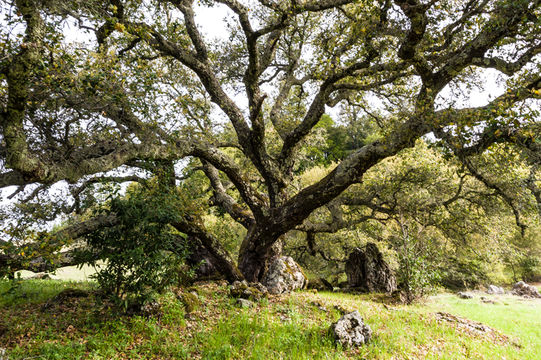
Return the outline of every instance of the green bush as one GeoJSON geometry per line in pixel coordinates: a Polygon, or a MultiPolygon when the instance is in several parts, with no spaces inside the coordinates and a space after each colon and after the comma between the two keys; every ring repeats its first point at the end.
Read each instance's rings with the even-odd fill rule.
{"type": "Polygon", "coordinates": [[[441,271],[442,275],[441,284],[446,288],[453,290],[460,290],[477,287],[482,284],[486,284],[489,280],[489,279],[484,268],[485,262],[479,259],[470,259],[453,257],[449,257],[441,271]]]}
{"type": "Polygon", "coordinates": [[[409,304],[416,300],[433,293],[441,278],[439,270],[424,256],[417,256],[410,252],[404,253],[399,253],[399,267],[397,274],[398,285],[401,292],[405,295],[403,300],[409,304]]]}
{"type": "Polygon", "coordinates": [[[519,269],[521,279],[528,282],[536,281],[541,278],[541,261],[536,257],[525,255],[519,260],[518,265],[518,271],[519,269]]]}
{"type": "Polygon", "coordinates": [[[166,191],[158,185],[153,188],[136,187],[125,196],[111,196],[107,207],[99,211],[116,214],[118,222],[115,226],[102,228],[87,237],[88,248],[80,254],[86,263],[93,264],[103,261],[106,265],[94,275],[104,293],[110,295],[116,303],[125,309],[140,307],[151,300],[156,292],[160,292],[189,278],[192,272],[184,263],[188,250],[186,236],[175,231],[169,224],[176,221],[183,215],[179,208],[179,195],[175,190],[166,191]]]}

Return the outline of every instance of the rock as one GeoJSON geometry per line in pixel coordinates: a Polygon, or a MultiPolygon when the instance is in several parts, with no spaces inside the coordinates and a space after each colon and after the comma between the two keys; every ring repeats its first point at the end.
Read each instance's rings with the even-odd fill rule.
{"type": "Polygon", "coordinates": [[[527,298],[541,298],[541,295],[536,287],[529,285],[522,281],[516,283],[513,287],[512,294],[519,296],[521,296],[527,298]]]}
{"type": "Polygon", "coordinates": [[[323,278],[315,278],[317,279],[312,279],[308,281],[307,289],[314,289],[320,291],[333,291],[333,286],[328,281],[323,278]]]}
{"type": "Polygon", "coordinates": [[[487,290],[486,292],[487,294],[498,295],[502,295],[505,293],[504,288],[493,285],[489,285],[487,290]]]}
{"type": "Polygon", "coordinates": [[[251,301],[246,299],[240,298],[239,297],[236,301],[236,303],[239,307],[244,308],[250,308],[254,306],[254,303],[251,301]]]}
{"type": "Polygon", "coordinates": [[[383,258],[382,254],[374,243],[368,243],[363,249],[359,248],[355,248],[349,257],[346,263],[345,269],[348,281],[349,288],[359,288],[359,290],[367,292],[381,292],[392,293],[396,288],[396,279],[390,268],[383,258]]]}
{"type": "Polygon", "coordinates": [[[365,324],[358,311],[354,311],[344,315],[335,323],[331,325],[330,330],[331,333],[334,337],[335,341],[345,347],[360,346],[366,343],[370,340],[372,332],[369,326],[365,324]]]}
{"type": "Polygon", "coordinates": [[[478,335],[486,335],[490,338],[492,342],[505,343],[509,342],[509,338],[505,335],[496,330],[485,325],[479,322],[474,321],[459,317],[449,313],[438,312],[435,314],[437,321],[445,321],[450,323],[458,329],[465,331],[466,333],[478,335]]]}
{"type": "Polygon", "coordinates": [[[462,299],[473,299],[473,295],[463,292],[458,292],[457,295],[458,296],[462,299]]]}
{"type": "Polygon", "coordinates": [[[485,298],[487,297],[481,296],[483,297],[480,297],[481,302],[489,304],[497,304],[497,302],[491,299],[485,298]]]}
{"type": "Polygon", "coordinates": [[[240,298],[257,301],[268,296],[268,291],[266,287],[259,283],[249,283],[244,280],[242,281],[235,281],[230,287],[230,296],[236,298],[240,298]]]}
{"type": "Polygon", "coordinates": [[[151,300],[153,301],[146,302],[143,306],[142,305],[139,312],[138,310],[138,313],[144,316],[150,317],[151,316],[159,314],[161,309],[161,306],[159,302],[155,300],[151,300]]]}
{"type": "Polygon", "coordinates": [[[197,295],[191,292],[186,292],[188,293],[183,293],[179,295],[178,296],[179,299],[183,304],[185,308],[186,313],[191,313],[198,309],[201,304],[201,303],[197,295]]]}
{"type": "Polygon", "coordinates": [[[290,257],[284,256],[276,259],[271,263],[264,276],[262,282],[271,294],[277,294],[288,293],[294,290],[303,288],[307,283],[307,279],[299,265],[290,257]]]}

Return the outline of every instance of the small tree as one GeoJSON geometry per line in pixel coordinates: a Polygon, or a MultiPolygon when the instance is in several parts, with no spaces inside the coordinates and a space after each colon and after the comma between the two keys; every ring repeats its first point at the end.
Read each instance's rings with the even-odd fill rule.
{"type": "Polygon", "coordinates": [[[160,186],[151,185],[150,187],[136,187],[125,196],[112,195],[106,207],[101,208],[97,212],[112,211],[117,215],[117,225],[101,228],[87,236],[88,248],[79,255],[88,263],[94,265],[106,263],[94,276],[105,293],[111,294],[116,303],[126,309],[130,306],[139,307],[151,300],[154,294],[191,277],[192,272],[184,263],[188,250],[186,235],[174,230],[169,224],[177,221],[184,214],[179,210],[180,194],[175,191],[169,191],[160,186]]]}

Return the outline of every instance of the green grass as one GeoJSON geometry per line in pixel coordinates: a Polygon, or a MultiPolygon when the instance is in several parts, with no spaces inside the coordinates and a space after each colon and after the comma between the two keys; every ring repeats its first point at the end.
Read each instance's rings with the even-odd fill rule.
{"type": "Polygon", "coordinates": [[[148,318],[137,316],[122,316],[94,295],[55,304],[43,311],[41,306],[63,289],[70,287],[92,290],[95,285],[87,282],[65,282],[54,280],[25,280],[12,292],[6,293],[10,285],[7,281],[0,282],[0,348],[7,348],[9,359],[286,359],[499,359],[541,359],[541,347],[539,313],[541,303],[536,301],[522,302],[515,299],[506,300],[510,305],[494,305],[482,304],[477,300],[461,300],[451,295],[439,295],[425,305],[386,307],[369,294],[361,296],[329,293],[298,292],[288,297],[275,297],[259,302],[255,308],[239,309],[227,295],[227,286],[210,283],[198,286],[203,305],[194,313],[193,319],[186,320],[184,308],[173,293],[164,294],[160,299],[163,309],[156,315],[148,318]],[[335,346],[327,331],[331,323],[340,317],[335,305],[351,310],[358,309],[375,334],[370,344],[358,349],[344,349],[335,346]],[[502,343],[488,337],[463,332],[446,323],[439,323],[432,314],[436,311],[445,311],[483,322],[513,337],[513,341],[502,343]],[[325,307],[326,311],[319,310],[314,301],[325,307]],[[512,342],[520,343],[520,349],[512,342]]]}
{"type": "MultiPolygon", "coordinates": [[[[461,299],[453,295],[447,294],[443,294],[432,298],[427,303],[423,310],[430,311],[440,311],[447,312],[480,322],[499,330],[505,334],[515,338],[515,341],[522,347],[521,352],[522,356],[521,359],[541,359],[541,300],[528,300],[509,295],[495,296],[490,298],[496,300],[497,304],[488,304],[482,303],[479,299],[480,295],[475,295],[475,299],[467,300],[461,299]]],[[[488,296],[484,293],[482,296],[488,296]]]]}
{"type": "MultiPolygon", "coordinates": [[[[64,267],[57,269],[54,273],[50,273],[49,275],[51,279],[59,280],[76,281],[85,281],[89,279],[96,271],[95,267],[88,265],[83,265],[81,266],[74,266],[64,267]]],[[[26,279],[32,277],[35,273],[27,270],[17,271],[17,274],[20,274],[21,278],[26,279]]]]}

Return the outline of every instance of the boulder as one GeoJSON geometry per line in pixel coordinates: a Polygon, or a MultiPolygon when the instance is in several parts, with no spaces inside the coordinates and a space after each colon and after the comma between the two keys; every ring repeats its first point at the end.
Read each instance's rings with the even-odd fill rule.
{"type": "Polygon", "coordinates": [[[277,257],[270,265],[265,274],[262,280],[263,283],[271,294],[277,294],[288,293],[297,289],[302,289],[307,283],[307,279],[300,266],[289,256],[277,257]]]}
{"type": "Polygon", "coordinates": [[[486,292],[487,294],[498,295],[502,295],[505,293],[504,288],[493,285],[489,285],[486,292]]]}
{"type": "Polygon", "coordinates": [[[251,301],[246,299],[240,298],[239,297],[236,301],[236,305],[242,308],[250,308],[254,306],[254,303],[251,301]]]}
{"type": "Polygon", "coordinates": [[[397,288],[396,279],[389,266],[384,260],[382,254],[374,243],[368,243],[363,249],[359,248],[355,248],[349,257],[346,263],[345,269],[348,281],[349,288],[356,288],[362,291],[369,292],[382,292],[391,293],[397,288]]]}
{"type": "Polygon", "coordinates": [[[365,324],[358,311],[354,311],[346,314],[340,318],[337,322],[332,324],[330,328],[330,331],[336,342],[340,344],[344,347],[360,346],[366,343],[370,340],[372,332],[369,326],[365,324]]]}
{"type": "Polygon", "coordinates": [[[194,269],[195,275],[195,279],[203,280],[204,279],[215,279],[220,277],[219,271],[215,265],[215,259],[213,255],[203,246],[199,239],[193,237],[189,237],[187,242],[190,248],[186,263],[194,269]]]}
{"type": "Polygon", "coordinates": [[[463,292],[458,292],[457,295],[462,299],[473,299],[473,295],[463,292]]]}
{"type": "Polygon", "coordinates": [[[489,299],[483,296],[480,297],[481,302],[488,304],[497,304],[497,302],[491,299],[489,299]]]}
{"type": "Polygon", "coordinates": [[[257,301],[268,296],[268,291],[266,287],[259,283],[249,283],[244,280],[242,281],[235,281],[230,287],[230,296],[236,298],[241,298],[249,300],[253,300],[257,301]]]}
{"type": "Polygon", "coordinates": [[[200,306],[201,302],[196,294],[192,292],[188,292],[177,295],[178,299],[181,301],[185,308],[185,312],[188,313],[192,313],[197,310],[200,306]]]}
{"type": "Polygon", "coordinates": [[[512,294],[528,298],[541,298],[541,295],[536,287],[529,285],[522,281],[516,283],[513,287],[512,294]]]}
{"type": "Polygon", "coordinates": [[[441,322],[445,321],[450,323],[456,328],[469,334],[484,335],[488,335],[488,337],[491,341],[506,344],[509,342],[509,338],[505,335],[494,329],[488,326],[481,323],[456,316],[449,313],[439,312],[435,314],[437,320],[441,322]]]}

